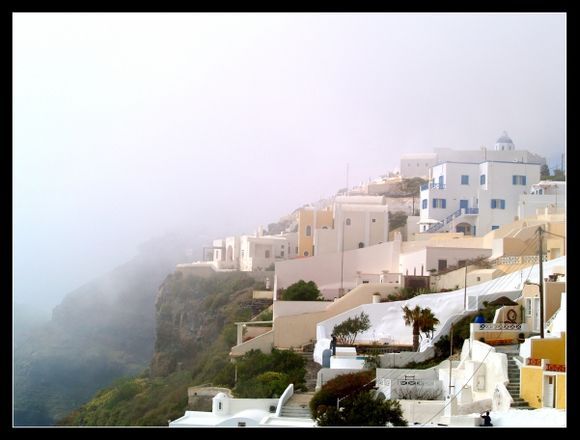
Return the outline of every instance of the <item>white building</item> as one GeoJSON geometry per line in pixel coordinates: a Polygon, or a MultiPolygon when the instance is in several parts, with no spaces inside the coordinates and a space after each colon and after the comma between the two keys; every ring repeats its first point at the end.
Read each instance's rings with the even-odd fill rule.
{"type": "Polygon", "coordinates": [[[538,209],[543,209],[547,207],[564,210],[566,206],[566,182],[554,181],[541,181],[530,186],[528,194],[524,193],[519,196],[518,209],[518,214],[519,219],[536,215],[538,209]]]}
{"type": "Polygon", "coordinates": [[[333,210],[334,228],[315,229],[314,242],[315,255],[320,255],[362,248],[382,243],[388,241],[389,222],[388,217],[388,207],[385,203],[385,196],[339,196],[335,199],[333,210]]]}
{"type": "Polygon", "coordinates": [[[278,261],[296,257],[296,250],[298,239],[297,233],[285,233],[273,236],[273,235],[264,236],[260,227],[255,235],[249,235],[235,236],[213,240],[212,246],[204,249],[212,249],[212,260],[210,261],[193,263],[193,265],[204,266],[212,265],[215,270],[235,270],[248,271],[265,270],[278,261]]]}
{"type": "Polygon", "coordinates": [[[265,270],[277,261],[281,261],[288,258],[288,240],[283,236],[255,236],[243,235],[240,239],[240,265],[239,270],[245,271],[265,270]]]}
{"type": "Polygon", "coordinates": [[[312,427],[316,425],[315,421],[308,417],[293,417],[283,416],[283,408],[289,406],[288,401],[293,397],[293,386],[291,383],[280,398],[261,399],[231,398],[220,391],[212,400],[212,412],[198,411],[186,411],[184,416],[169,423],[169,427],[185,428],[194,427],[274,427],[278,426],[285,427],[312,427]]]}
{"type": "Polygon", "coordinates": [[[400,163],[400,176],[404,178],[421,177],[427,177],[428,175],[429,169],[437,163],[437,153],[415,153],[411,154],[405,154],[401,156],[400,163]]]}
{"type": "Polygon", "coordinates": [[[447,148],[442,148],[434,149],[434,153],[427,153],[407,154],[401,156],[401,176],[406,178],[417,177],[425,177],[429,176],[428,170],[435,165],[445,162],[460,162],[479,163],[489,161],[499,161],[533,163],[542,165],[546,163],[545,158],[535,154],[531,153],[526,150],[516,150],[515,146],[511,138],[504,131],[503,135],[495,142],[494,149],[489,149],[482,147],[478,150],[455,150],[447,148]]]}
{"type": "Polygon", "coordinates": [[[430,171],[429,182],[421,187],[420,224],[420,232],[462,232],[466,235],[482,236],[506,223],[517,221],[519,197],[528,190],[528,185],[540,182],[540,163],[488,161],[479,163],[447,162],[432,167],[430,171]]]}

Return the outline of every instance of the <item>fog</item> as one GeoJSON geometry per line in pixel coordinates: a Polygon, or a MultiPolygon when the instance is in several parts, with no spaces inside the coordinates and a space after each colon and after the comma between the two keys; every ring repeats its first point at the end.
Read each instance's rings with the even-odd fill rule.
{"type": "Polygon", "coordinates": [[[442,147],[461,149],[491,147],[505,129],[518,147],[546,156],[551,169],[558,164],[565,149],[565,14],[23,14],[13,15],[13,66],[14,300],[20,303],[52,308],[69,291],[131,258],[142,241],[175,230],[186,231],[208,242],[213,237],[252,232],[303,205],[331,195],[345,186],[347,162],[351,186],[399,167],[399,155],[442,147]]]}

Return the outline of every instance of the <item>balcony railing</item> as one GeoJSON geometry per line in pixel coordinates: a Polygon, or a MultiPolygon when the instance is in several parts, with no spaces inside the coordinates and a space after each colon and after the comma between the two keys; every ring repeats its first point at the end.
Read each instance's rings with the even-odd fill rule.
{"type": "Polygon", "coordinates": [[[423,191],[430,189],[437,189],[444,190],[445,188],[445,184],[441,183],[427,183],[429,184],[424,184],[420,186],[420,190],[423,191]]]}
{"type": "Polygon", "coordinates": [[[448,216],[440,222],[432,225],[432,226],[424,232],[428,233],[432,233],[436,232],[448,224],[455,219],[463,215],[479,215],[479,208],[461,208],[448,216]]]}
{"type": "Polygon", "coordinates": [[[408,386],[418,386],[437,387],[440,381],[436,379],[424,379],[420,378],[416,379],[413,377],[409,377],[405,378],[397,379],[379,378],[376,382],[378,386],[384,386],[388,387],[397,386],[401,387],[408,386]]]}
{"type": "Polygon", "coordinates": [[[526,325],[518,323],[481,323],[476,325],[476,331],[506,331],[513,330],[521,331],[526,329],[526,325]]]}

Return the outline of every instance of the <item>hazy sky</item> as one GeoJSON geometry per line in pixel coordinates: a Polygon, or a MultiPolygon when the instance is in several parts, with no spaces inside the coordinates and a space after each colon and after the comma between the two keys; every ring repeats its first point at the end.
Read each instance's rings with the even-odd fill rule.
{"type": "Polygon", "coordinates": [[[14,276],[16,301],[54,305],[68,291],[127,260],[135,253],[137,244],[175,228],[199,229],[209,236],[252,232],[260,224],[266,225],[298,207],[344,188],[346,163],[350,164],[350,185],[398,168],[401,153],[429,152],[438,147],[467,149],[492,146],[505,129],[517,147],[544,155],[553,167],[565,150],[565,14],[45,14],[14,14],[14,23],[14,276]]]}

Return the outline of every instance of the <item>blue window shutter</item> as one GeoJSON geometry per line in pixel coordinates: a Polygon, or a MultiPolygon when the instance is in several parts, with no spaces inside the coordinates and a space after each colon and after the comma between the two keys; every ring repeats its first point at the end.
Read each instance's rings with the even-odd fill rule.
{"type": "Polygon", "coordinates": [[[505,200],[501,199],[503,200],[500,200],[500,207],[501,209],[505,209],[505,200]]]}
{"type": "Polygon", "coordinates": [[[436,200],[438,199],[433,199],[432,202],[432,207],[435,208],[436,208],[436,200]]]}
{"type": "Polygon", "coordinates": [[[517,176],[513,175],[512,178],[512,184],[515,185],[517,184],[517,176]]]}
{"type": "Polygon", "coordinates": [[[491,209],[495,209],[496,207],[496,199],[491,199],[491,209]]]}
{"type": "Polygon", "coordinates": [[[522,176],[523,178],[523,185],[526,185],[526,180],[527,180],[526,176],[522,176]]]}
{"type": "Polygon", "coordinates": [[[446,207],[446,199],[442,199],[442,208],[445,209],[446,207]]]}

